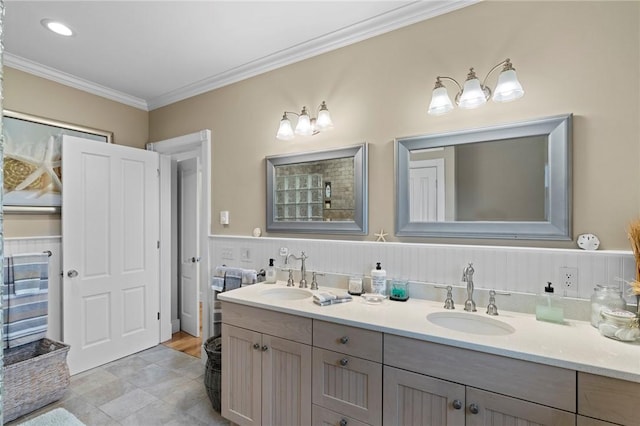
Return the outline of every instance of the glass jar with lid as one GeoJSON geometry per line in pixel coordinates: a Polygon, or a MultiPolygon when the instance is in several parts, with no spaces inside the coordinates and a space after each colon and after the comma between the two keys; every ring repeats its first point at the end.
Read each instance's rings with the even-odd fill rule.
{"type": "Polygon", "coordinates": [[[624,310],[626,307],[626,302],[623,297],[619,286],[598,285],[594,288],[594,292],[591,298],[591,326],[598,328],[598,323],[602,320],[601,313],[601,309],[606,308],[612,310],[624,310]]]}

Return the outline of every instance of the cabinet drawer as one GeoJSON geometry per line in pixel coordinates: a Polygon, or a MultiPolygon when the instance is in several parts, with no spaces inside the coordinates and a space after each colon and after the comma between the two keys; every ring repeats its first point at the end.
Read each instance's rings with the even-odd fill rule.
{"type": "Polygon", "coordinates": [[[257,308],[247,306],[228,302],[222,302],[222,322],[228,324],[243,328],[310,345],[312,341],[312,320],[308,318],[257,308]]]}
{"type": "Polygon", "coordinates": [[[443,379],[461,383],[568,411],[575,412],[576,402],[576,375],[575,371],[489,354],[387,334],[384,334],[384,364],[443,379]]]}
{"type": "Polygon", "coordinates": [[[313,360],[312,399],[313,403],[372,425],[380,425],[382,420],[382,364],[314,347],[313,352],[313,360]]]}
{"type": "Polygon", "coordinates": [[[382,333],[344,325],[316,320],[313,320],[313,344],[314,346],[366,359],[377,362],[382,362],[382,333]]]}
{"type": "Polygon", "coordinates": [[[367,424],[347,416],[335,412],[320,406],[314,404],[312,407],[312,426],[368,426],[367,424]]]}
{"type": "Polygon", "coordinates": [[[578,414],[624,425],[637,425],[640,420],[638,412],[638,395],[640,395],[640,384],[623,380],[579,372],[578,377],[578,414]]]}

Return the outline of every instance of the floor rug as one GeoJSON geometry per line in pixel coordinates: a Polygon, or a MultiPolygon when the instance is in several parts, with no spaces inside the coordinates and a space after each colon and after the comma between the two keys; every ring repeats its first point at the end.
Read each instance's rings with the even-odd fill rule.
{"type": "Polygon", "coordinates": [[[57,408],[39,416],[19,424],[19,426],[86,426],[72,414],[63,408],[57,408]]]}

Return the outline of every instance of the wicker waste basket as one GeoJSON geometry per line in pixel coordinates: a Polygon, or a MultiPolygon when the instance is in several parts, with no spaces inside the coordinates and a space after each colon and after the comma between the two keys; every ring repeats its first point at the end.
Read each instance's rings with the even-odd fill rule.
{"type": "Polygon", "coordinates": [[[4,386],[2,398],[3,402],[3,421],[8,422],[62,398],[70,382],[68,365],[66,359],[70,346],[45,338],[13,348],[4,350],[4,386]]]}
{"type": "Polygon", "coordinates": [[[212,405],[212,408],[219,413],[221,410],[221,343],[221,337],[211,337],[205,341],[204,348],[208,357],[205,368],[204,382],[207,393],[212,405]]]}

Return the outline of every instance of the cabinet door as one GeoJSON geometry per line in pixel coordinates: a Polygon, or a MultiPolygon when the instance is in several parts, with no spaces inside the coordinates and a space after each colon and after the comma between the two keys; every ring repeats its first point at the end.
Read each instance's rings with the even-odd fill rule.
{"type": "Polygon", "coordinates": [[[384,425],[443,426],[463,425],[465,421],[465,387],[458,384],[390,367],[384,366],[384,375],[383,397],[384,405],[384,425]]]}
{"type": "Polygon", "coordinates": [[[312,353],[311,346],[263,334],[261,347],[262,357],[262,425],[267,426],[309,425],[311,421],[311,359],[312,353]]]}
{"type": "Polygon", "coordinates": [[[382,417],[382,364],[351,356],[313,347],[313,403],[372,425],[381,425],[382,417]]]}
{"type": "Polygon", "coordinates": [[[222,396],[221,406],[222,416],[241,426],[260,425],[262,421],[261,416],[261,368],[262,348],[261,334],[252,331],[224,324],[222,324],[222,396]]]}
{"type": "Polygon", "coordinates": [[[469,387],[466,392],[467,411],[466,426],[490,425],[495,426],[506,426],[510,425],[531,426],[543,425],[550,426],[574,426],[576,422],[576,415],[565,411],[493,393],[469,387]]]}

